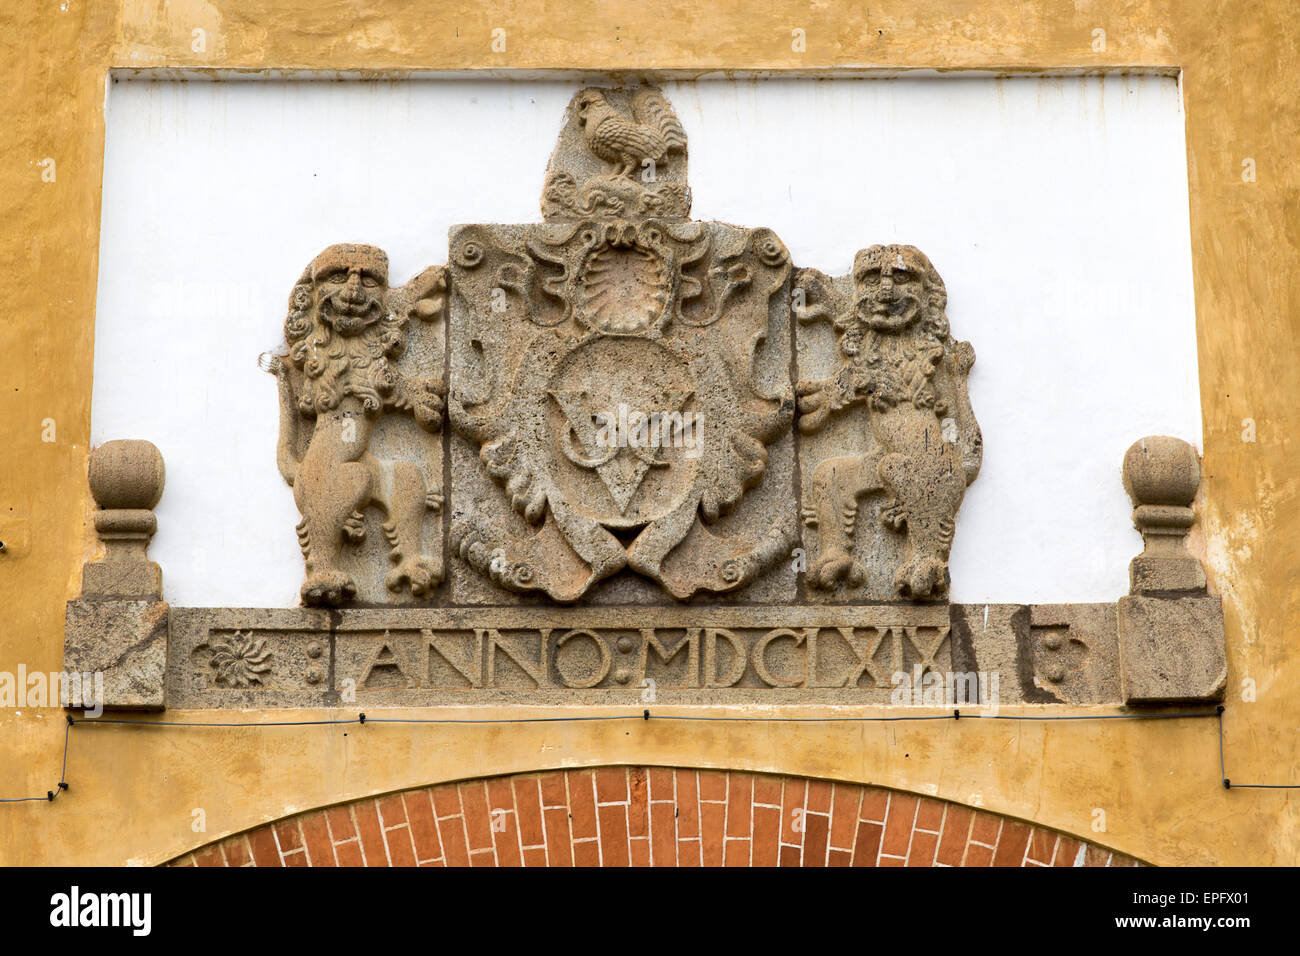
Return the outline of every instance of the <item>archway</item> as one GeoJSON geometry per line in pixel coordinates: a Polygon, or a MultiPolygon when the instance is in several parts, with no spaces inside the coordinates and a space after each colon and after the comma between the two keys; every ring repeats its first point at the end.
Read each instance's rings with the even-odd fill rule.
{"type": "Polygon", "coordinates": [[[227,866],[700,866],[1140,866],[1135,859],[1055,831],[955,803],[881,788],[791,776],[705,770],[615,766],[498,776],[423,787],[301,813],[216,841],[175,859],[170,865],[227,866]]]}

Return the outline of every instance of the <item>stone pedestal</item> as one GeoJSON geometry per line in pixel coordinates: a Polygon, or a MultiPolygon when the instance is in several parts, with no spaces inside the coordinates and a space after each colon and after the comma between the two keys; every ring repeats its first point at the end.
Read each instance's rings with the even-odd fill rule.
{"type": "Polygon", "coordinates": [[[1218,701],[1222,699],[1228,680],[1221,599],[1216,596],[1190,596],[1174,599],[1133,595],[1119,599],[1118,606],[1119,631],[1122,654],[1123,692],[1126,703],[1135,704],[1218,701]]]}
{"type": "Polygon", "coordinates": [[[92,709],[101,702],[105,710],[128,709],[161,710],[165,705],[165,677],[169,606],[163,601],[87,600],[68,601],[65,628],[64,671],[81,675],[82,700],[65,699],[65,706],[92,709]],[[103,699],[97,701],[100,686],[103,699]]]}
{"type": "Polygon", "coordinates": [[[1118,602],[1118,623],[1124,700],[1130,704],[1220,701],[1228,679],[1221,598],[1206,594],[1206,578],[1200,562],[1185,549],[1185,535],[1196,519],[1191,505],[1200,482],[1200,469],[1195,449],[1183,441],[1165,436],[1144,438],[1130,447],[1124,458],[1124,483],[1134,503],[1134,524],[1143,534],[1145,549],[1130,565],[1131,594],[1118,602]]]}
{"type": "Polygon", "coordinates": [[[1184,538],[1196,519],[1191,505],[1199,485],[1200,471],[1195,449],[1181,440],[1165,436],[1153,436],[1138,441],[1127,451],[1124,461],[1124,483],[1135,507],[1132,519],[1144,538],[1145,549],[1130,565],[1131,593],[1136,594],[1171,592],[1205,592],[1207,581],[1199,561],[1185,549],[1184,538]]]}
{"type": "Polygon", "coordinates": [[[84,565],[81,597],[67,603],[63,670],[82,677],[65,685],[81,688],[80,694],[65,694],[64,706],[89,709],[164,709],[169,605],[161,600],[162,583],[160,567],[147,559],[146,547],[157,527],[153,508],[161,497],[164,483],[164,462],[157,448],[145,440],[109,441],[90,454],[89,483],[99,510],[93,522],[106,551],[104,559],[84,565]]]}

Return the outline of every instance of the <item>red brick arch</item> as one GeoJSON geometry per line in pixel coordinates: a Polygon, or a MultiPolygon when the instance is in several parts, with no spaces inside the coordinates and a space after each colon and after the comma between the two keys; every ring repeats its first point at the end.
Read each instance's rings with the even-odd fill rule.
{"type": "Polygon", "coordinates": [[[953,803],[880,788],[789,776],[649,767],[604,767],[495,777],[414,789],[294,815],[204,846],[171,861],[171,865],[226,866],[926,866],[1133,866],[1134,859],[1047,829],[953,803]]]}

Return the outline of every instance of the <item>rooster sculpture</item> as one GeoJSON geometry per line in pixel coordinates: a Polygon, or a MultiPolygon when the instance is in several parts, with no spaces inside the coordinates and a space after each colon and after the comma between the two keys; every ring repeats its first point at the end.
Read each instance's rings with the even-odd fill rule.
{"type": "Polygon", "coordinates": [[[579,120],[587,146],[594,155],[619,167],[616,174],[631,178],[634,172],[646,159],[659,164],[671,153],[684,153],[686,146],[685,132],[666,100],[657,90],[642,90],[631,102],[635,118],[631,121],[611,104],[601,89],[588,89],[579,96],[577,107],[579,120]]]}

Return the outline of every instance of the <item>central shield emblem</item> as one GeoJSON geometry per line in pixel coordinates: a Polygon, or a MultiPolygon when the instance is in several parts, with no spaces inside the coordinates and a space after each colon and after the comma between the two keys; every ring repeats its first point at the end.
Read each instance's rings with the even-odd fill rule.
{"type": "MultiPolygon", "coordinates": [[[[504,592],[540,591],[559,601],[574,601],[603,579],[630,574],[654,581],[675,598],[741,589],[791,550],[796,533],[794,508],[777,504],[778,521],[737,519],[747,494],[768,479],[770,446],[784,438],[779,454],[789,456],[794,403],[790,375],[790,259],[772,231],[689,221],[684,131],[657,89],[584,91],[575,97],[547,174],[541,224],[456,226],[450,237],[449,416],[457,492],[452,504],[453,584],[464,599],[493,602],[504,592]]],[[[788,481],[790,462],[782,461],[779,480],[788,481]]],[[[790,501],[788,485],[774,500],[790,501]]]]}
{"type": "Polygon", "coordinates": [[[646,524],[672,511],[692,488],[702,447],[694,383],[688,362],[663,343],[639,337],[597,335],[575,348],[560,364],[549,391],[552,400],[552,449],[560,453],[554,467],[574,493],[571,497],[581,512],[607,527],[628,528],[646,524]]]}

